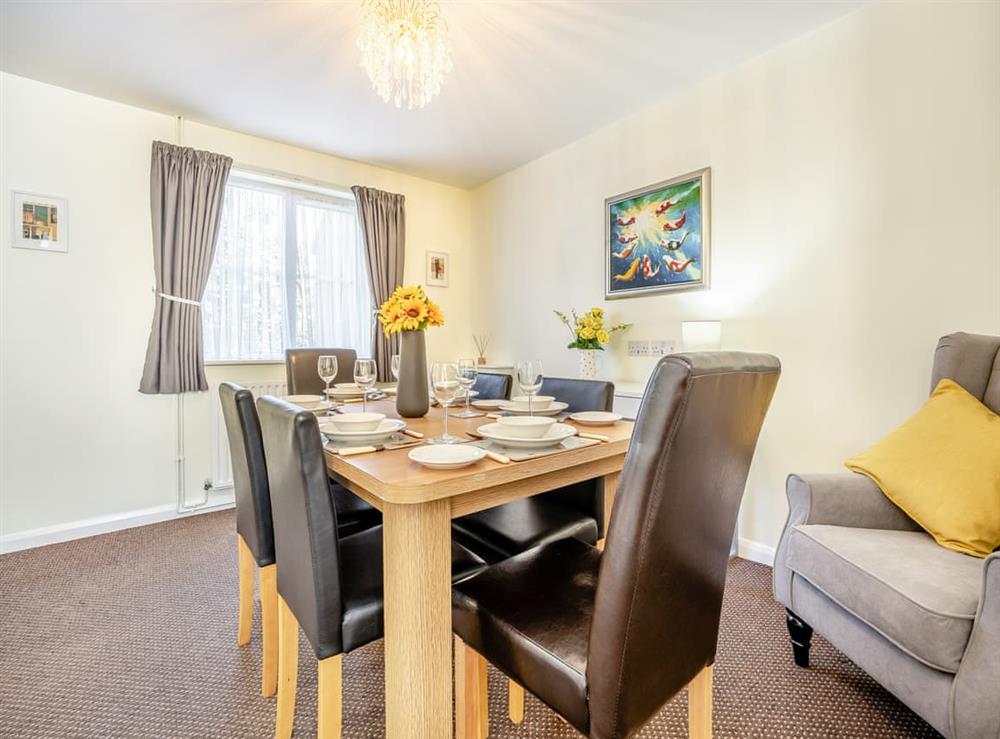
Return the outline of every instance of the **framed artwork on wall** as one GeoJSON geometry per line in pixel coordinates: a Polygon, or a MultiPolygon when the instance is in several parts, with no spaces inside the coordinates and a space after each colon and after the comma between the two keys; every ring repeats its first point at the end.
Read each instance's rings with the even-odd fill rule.
{"type": "Polygon", "coordinates": [[[606,298],[632,297],[656,293],[705,288],[709,286],[710,256],[710,168],[706,168],[609,198],[605,202],[605,229],[604,252],[606,298]]]}
{"type": "Polygon", "coordinates": [[[68,249],[68,200],[64,198],[14,191],[12,199],[12,247],[60,253],[66,253],[68,249]]]}
{"type": "Polygon", "coordinates": [[[430,286],[439,286],[446,287],[449,283],[449,254],[441,252],[426,252],[427,257],[426,268],[426,284],[430,286]]]}

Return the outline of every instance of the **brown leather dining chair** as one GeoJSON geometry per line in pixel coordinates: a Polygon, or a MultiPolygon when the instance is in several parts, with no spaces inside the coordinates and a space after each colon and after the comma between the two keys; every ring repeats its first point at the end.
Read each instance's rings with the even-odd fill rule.
{"type": "MultiPolygon", "coordinates": [[[[603,479],[585,481],[553,491],[488,509],[456,519],[453,523],[453,534],[458,541],[492,563],[561,538],[572,537],[593,545],[604,535],[604,494],[603,479]]],[[[558,378],[545,378],[540,394],[550,395],[568,404],[567,412],[590,410],[612,411],[614,386],[611,382],[558,378]]]]}
{"type": "Polygon", "coordinates": [[[712,674],[730,546],[751,460],[781,370],[778,360],[771,355],[721,352],[670,355],[659,361],[648,384],[623,469],[603,552],[578,540],[563,539],[495,564],[453,587],[453,628],[456,635],[456,702],[460,737],[485,737],[485,658],[549,706],[580,732],[594,739],[626,738],[640,728],[672,697],[687,686],[690,736],[711,737],[712,674]]]}
{"type": "Polygon", "coordinates": [[[354,365],[358,355],[354,349],[334,348],[297,348],[286,350],[285,355],[287,390],[289,395],[305,394],[322,395],[326,386],[324,381],[318,376],[318,357],[325,355],[337,356],[337,373],[333,383],[353,382],[354,365]]]}
{"type": "MultiPolygon", "coordinates": [[[[342,699],[342,655],[382,637],[384,631],[382,526],[345,537],[338,535],[337,511],[328,492],[328,477],[316,415],[279,399],[265,396],[258,403],[271,497],[277,579],[279,632],[278,689],[275,738],[289,739],[294,722],[300,626],[318,661],[317,736],[321,739],[337,739],[341,733],[342,699]]],[[[452,544],[453,581],[473,574],[484,566],[484,561],[457,544],[452,544]]]]}
{"type": "MultiPolygon", "coordinates": [[[[243,646],[250,642],[252,627],[255,564],[258,572],[261,609],[262,671],[262,693],[266,698],[275,694],[277,685],[277,593],[270,489],[258,414],[251,392],[238,384],[223,381],[220,385],[219,392],[229,443],[235,493],[239,578],[238,645],[243,646]]],[[[338,484],[330,481],[329,492],[338,513],[338,535],[345,536],[377,526],[381,521],[380,513],[338,484]]]]}

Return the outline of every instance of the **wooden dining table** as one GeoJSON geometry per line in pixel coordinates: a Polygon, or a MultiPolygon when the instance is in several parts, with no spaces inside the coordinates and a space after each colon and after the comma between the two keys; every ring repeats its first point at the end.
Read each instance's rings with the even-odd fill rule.
{"type": "MultiPolygon", "coordinates": [[[[392,739],[439,739],[452,736],[451,523],[454,518],[589,479],[605,479],[605,522],[609,520],[614,494],[634,424],[626,420],[604,427],[583,427],[566,420],[580,431],[608,436],[608,441],[522,461],[503,463],[487,458],[464,469],[432,470],[411,461],[405,448],[344,457],[329,447],[325,453],[327,469],[339,483],[383,512],[386,736],[392,739]]],[[[443,411],[433,406],[425,417],[406,420],[407,428],[431,438],[443,432],[443,411]]],[[[475,440],[467,433],[494,420],[486,417],[458,419],[451,413],[449,432],[470,442],[475,440]]],[[[368,409],[398,419],[393,400],[368,402],[368,409]]],[[[361,411],[359,404],[344,407],[344,412],[361,411]]]]}

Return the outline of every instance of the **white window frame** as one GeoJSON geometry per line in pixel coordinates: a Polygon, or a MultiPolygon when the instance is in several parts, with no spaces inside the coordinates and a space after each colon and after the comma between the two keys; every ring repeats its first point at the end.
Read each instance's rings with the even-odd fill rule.
{"type": "MultiPolygon", "coordinates": [[[[309,201],[341,205],[356,212],[356,198],[351,190],[290,175],[236,165],[231,169],[226,185],[232,182],[244,188],[270,192],[280,191],[286,193],[286,219],[284,259],[286,274],[296,271],[297,250],[295,208],[296,202],[309,201]]],[[[204,366],[279,365],[285,365],[285,358],[270,359],[205,359],[204,366]]],[[[285,279],[285,310],[296,310],[296,281],[285,279]]],[[[286,325],[294,326],[294,315],[285,317],[286,325]]],[[[375,310],[374,301],[372,296],[371,312],[375,310]]]]}

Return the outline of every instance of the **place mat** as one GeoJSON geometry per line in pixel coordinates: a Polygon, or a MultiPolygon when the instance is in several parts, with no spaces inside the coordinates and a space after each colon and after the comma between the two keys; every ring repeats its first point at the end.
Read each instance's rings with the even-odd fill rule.
{"type": "Polygon", "coordinates": [[[603,443],[599,441],[572,436],[564,440],[558,445],[536,449],[517,449],[506,447],[494,441],[486,439],[468,442],[485,450],[506,456],[512,461],[524,461],[595,445],[603,443]]]}
{"type": "Polygon", "coordinates": [[[400,433],[395,433],[389,437],[381,440],[366,440],[362,439],[346,441],[330,439],[324,436],[324,449],[335,453],[343,448],[369,446],[384,447],[378,451],[387,451],[421,445],[425,443],[425,439],[415,439],[400,433]]]}

